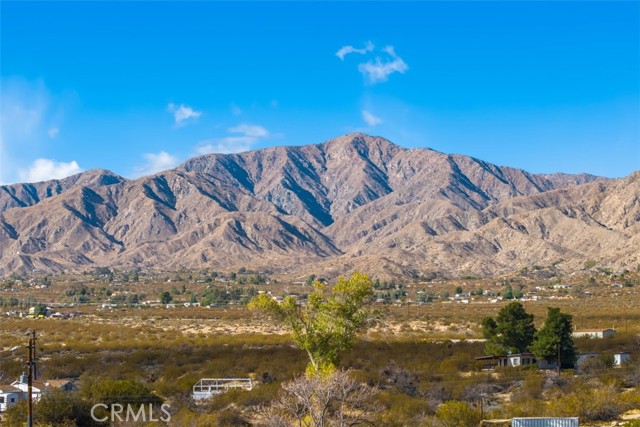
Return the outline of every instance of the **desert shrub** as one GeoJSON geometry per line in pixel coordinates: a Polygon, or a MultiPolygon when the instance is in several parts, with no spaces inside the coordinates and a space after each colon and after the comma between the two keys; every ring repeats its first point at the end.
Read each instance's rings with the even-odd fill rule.
{"type": "Polygon", "coordinates": [[[521,386],[513,393],[512,397],[512,401],[515,400],[517,401],[522,400],[537,399],[541,398],[544,389],[545,383],[545,377],[536,372],[530,372],[524,379],[521,386]]]}
{"type": "Polygon", "coordinates": [[[513,400],[502,407],[495,416],[499,418],[528,417],[536,417],[543,416],[547,410],[546,404],[543,400],[527,398],[521,398],[517,400],[513,400]]]}
{"type": "Polygon", "coordinates": [[[421,425],[421,422],[427,415],[435,413],[437,406],[431,405],[422,398],[416,398],[404,394],[388,392],[381,392],[379,395],[379,400],[384,405],[374,424],[380,426],[397,427],[401,427],[413,425],[421,425]]]}
{"type": "Polygon", "coordinates": [[[611,386],[606,386],[602,388],[596,388],[585,386],[580,386],[577,390],[553,400],[549,404],[548,411],[553,416],[573,416],[578,415],[582,421],[607,421],[614,420],[625,411],[625,403],[621,398],[619,390],[611,386]]]}
{"type": "Polygon", "coordinates": [[[636,388],[630,391],[621,394],[620,399],[623,405],[625,410],[636,410],[640,409],[640,390],[636,388]]]}
{"type": "Polygon", "coordinates": [[[440,363],[440,372],[445,375],[455,374],[459,372],[473,369],[477,366],[475,359],[469,354],[465,352],[457,352],[454,355],[446,359],[440,363]]]}
{"type": "Polygon", "coordinates": [[[242,427],[251,426],[251,423],[241,414],[237,411],[232,409],[227,409],[222,411],[217,414],[215,424],[213,424],[217,427],[242,427]]]}
{"type": "Polygon", "coordinates": [[[436,383],[430,383],[427,387],[423,394],[427,402],[429,407],[434,407],[433,414],[438,406],[445,401],[452,400],[452,395],[450,391],[446,388],[440,384],[436,383]]]}
{"type": "Polygon", "coordinates": [[[490,395],[498,391],[500,387],[498,385],[487,382],[478,382],[466,385],[462,388],[460,395],[461,400],[472,404],[481,401],[485,397],[490,395]]]}
{"type": "MultiPolygon", "coordinates": [[[[92,404],[88,401],[84,400],[76,393],[68,393],[56,390],[45,394],[38,402],[35,402],[33,411],[34,417],[34,424],[39,425],[53,427],[73,427],[77,426],[90,427],[104,425],[96,422],[91,418],[90,413],[92,404]]],[[[3,414],[2,425],[9,427],[22,427],[26,418],[27,412],[27,404],[26,400],[22,399],[15,405],[11,407],[3,414]]]]}
{"type": "Polygon", "coordinates": [[[598,356],[589,358],[582,363],[579,369],[579,373],[584,376],[596,376],[601,372],[609,370],[613,365],[613,357],[610,355],[598,355],[598,356]]]}
{"type": "Polygon", "coordinates": [[[109,405],[115,403],[150,404],[161,404],[163,400],[153,393],[143,384],[134,380],[122,380],[100,379],[87,378],[82,382],[81,387],[82,396],[88,400],[103,403],[109,405]]]}
{"type": "Polygon", "coordinates": [[[381,372],[382,376],[387,379],[387,383],[397,388],[401,392],[415,398],[418,395],[419,379],[417,375],[401,367],[394,363],[389,363],[381,372]]]}
{"type": "Polygon", "coordinates": [[[380,406],[376,397],[376,390],[352,378],[347,371],[338,370],[322,375],[302,376],[282,385],[282,390],[277,398],[272,401],[270,405],[259,409],[260,425],[268,427],[275,427],[306,424],[315,426],[371,424],[371,419],[375,413],[379,412],[380,406]]]}
{"type": "Polygon", "coordinates": [[[477,426],[480,420],[480,415],[478,411],[470,407],[467,403],[458,401],[448,401],[441,405],[436,412],[436,416],[443,427],[473,427],[477,426]]]}

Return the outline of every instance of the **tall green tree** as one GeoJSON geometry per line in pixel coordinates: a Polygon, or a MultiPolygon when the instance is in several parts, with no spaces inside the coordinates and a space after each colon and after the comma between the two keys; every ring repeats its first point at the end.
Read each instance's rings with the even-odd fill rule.
{"type": "Polygon", "coordinates": [[[313,283],[314,291],[309,295],[306,305],[298,305],[295,299],[287,297],[279,304],[263,292],[248,303],[249,309],[257,309],[270,314],[279,322],[288,328],[295,343],[308,354],[307,376],[330,374],[338,366],[341,354],[352,346],[358,335],[375,317],[375,312],[369,307],[373,300],[373,284],[369,276],[355,272],[349,279],[340,278],[333,288],[317,281],[313,283]]]}
{"type": "Polygon", "coordinates": [[[495,320],[491,317],[487,317],[482,320],[482,326],[483,334],[487,341],[485,348],[486,353],[492,355],[499,355],[507,353],[519,353],[527,351],[532,343],[535,335],[534,316],[526,312],[522,304],[518,302],[511,302],[500,310],[495,320]]]}
{"type": "Polygon", "coordinates": [[[561,366],[565,368],[569,368],[574,366],[576,360],[577,354],[572,335],[573,328],[572,319],[572,315],[566,313],[562,313],[559,308],[549,307],[546,319],[542,328],[537,332],[534,340],[531,346],[531,351],[539,358],[543,358],[550,362],[556,361],[559,353],[560,357],[561,366]]]}
{"type": "Polygon", "coordinates": [[[173,299],[173,297],[170,292],[166,291],[162,293],[160,297],[160,300],[162,304],[169,304],[173,299]]]}

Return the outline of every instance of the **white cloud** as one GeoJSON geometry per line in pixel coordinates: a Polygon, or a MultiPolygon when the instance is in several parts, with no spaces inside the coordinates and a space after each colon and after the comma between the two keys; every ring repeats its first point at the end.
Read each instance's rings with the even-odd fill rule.
{"type": "Polygon", "coordinates": [[[172,103],[168,103],[167,111],[174,114],[175,121],[178,126],[186,124],[185,122],[191,119],[196,119],[202,115],[202,113],[182,104],[178,106],[172,103]]]}
{"type": "Polygon", "coordinates": [[[152,175],[158,172],[173,168],[179,164],[179,159],[164,151],[157,153],[146,153],[142,156],[147,160],[145,164],[135,167],[133,175],[136,177],[152,175]]]}
{"type": "Polygon", "coordinates": [[[403,74],[408,70],[408,66],[405,61],[395,53],[393,46],[387,46],[382,50],[391,57],[391,60],[386,59],[384,60],[377,56],[374,61],[367,61],[369,62],[359,64],[358,69],[367,79],[369,83],[373,84],[386,81],[388,80],[388,76],[396,72],[403,74]]]}
{"type": "Polygon", "coordinates": [[[203,155],[215,153],[226,154],[249,151],[253,144],[257,143],[257,138],[249,136],[231,136],[217,139],[212,139],[201,141],[195,148],[196,153],[203,155]]]}
{"type": "Polygon", "coordinates": [[[220,138],[208,139],[200,142],[194,149],[196,153],[202,155],[214,153],[227,154],[248,151],[261,139],[271,136],[269,132],[264,126],[248,124],[241,124],[227,129],[229,133],[242,135],[233,135],[220,138]]]}
{"type": "Polygon", "coordinates": [[[354,47],[349,45],[344,46],[337,51],[336,54],[342,61],[346,55],[352,53],[365,54],[368,52],[373,51],[374,47],[373,43],[369,40],[365,45],[365,47],[360,49],[354,47]]]}
{"type": "Polygon", "coordinates": [[[18,174],[21,182],[39,182],[54,179],[60,179],[82,172],[82,170],[76,161],[72,161],[68,163],[58,162],[52,159],[38,158],[26,169],[19,169],[18,174]]]}
{"type": "Polygon", "coordinates": [[[240,124],[234,127],[228,128],[228,132],[233,133],[240,133],[246,136],[255,137],[267,137],[269,134],[268,130],[263,127],[258,125],[244,124],[240,124]]]}
{"type": "Polygon", "coordinates": [[[57,128],[53,127],[55,128],[50,128],[47,132],[50,138],[52,138],[52,139],[57,137],[59,133],[59,128],[57,128]]]}
{"type": "Polygon", "coordinates": [[[365,122],[370,126],[374,126],[382,123],[382,119],[374,115],[368,111],[363,109],[362,113],[362,117],[365,122]]]}

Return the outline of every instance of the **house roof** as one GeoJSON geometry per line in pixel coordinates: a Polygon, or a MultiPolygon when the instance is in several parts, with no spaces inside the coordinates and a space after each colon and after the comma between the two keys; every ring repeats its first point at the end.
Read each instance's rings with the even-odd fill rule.
{"type": "Polygon", "coordinates": [[[6,392],[4,393],[11,392],[21,392],[21,390],[11,385],[0,385],[0,392],[6,392]]]}
{"type": "Polygon", "coordinates": [[[48,385],[44,382],[37,381],[33,381],[32,383],[32,387],[37,389],[41,391],[47,389],[48,387],[48,385]]]}
{"type": "Polygon", "coordinates": [[[485,356],[477,357],[474,359],[479,360],[491,360],[510,357],[527,356],[535,357],[536,356],[532,353],[524,352],[526,353],[517,353],[501,355],[493,356],[485,356]]]}
{"type": "Polygon", "coordinates": [[[610,328],[605,328],[601,329],[584,329],[576,330],[573,332],[582,333],[594,333],[607,331],[612,330],[610,331],[615,331],[614,329],[610,328]]]}
{"type": "Polygon", "coordinates": [[[72,381],[63,379],[52,379],[44,381],[46,382],[44,383],[50,387],[56,388],[60,388],[70,383],[72,383],[72,381]]]}

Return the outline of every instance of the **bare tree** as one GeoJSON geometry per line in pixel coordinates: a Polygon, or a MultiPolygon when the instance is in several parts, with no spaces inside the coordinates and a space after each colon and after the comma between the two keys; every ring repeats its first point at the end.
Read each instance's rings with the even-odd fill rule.
{"type": "Polygon", "coordinates": [[[347,371],[339,370],[325,376],[303,376],[283,385],[281,395],[269,406],[260,410],[260,425],[267,427],[347,427],[361,425],[374,425],[371,421],[372,416],[381,410],[381,405],[375,400],[376,390],[351,378],[347,371]]]}

